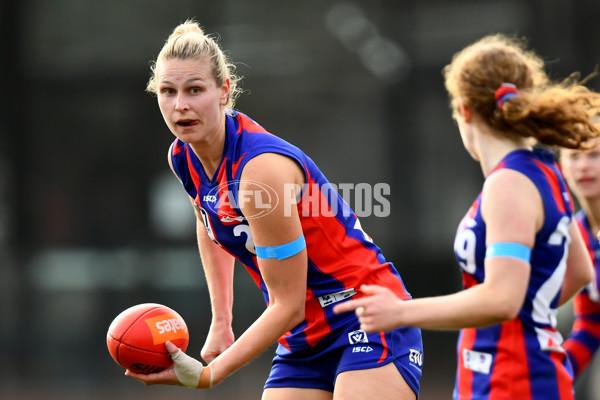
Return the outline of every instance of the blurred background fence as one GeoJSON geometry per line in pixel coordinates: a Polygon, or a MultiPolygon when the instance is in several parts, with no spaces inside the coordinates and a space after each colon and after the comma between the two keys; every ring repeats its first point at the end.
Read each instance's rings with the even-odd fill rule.
{"type": "MultiPolygon", "coordinates": [[[[599,31],[600,3],[594,0],[374,0],[348,1],[184,0],[7,0],[0,2],[0,204],[0,399],[44,399],[189,398],[258,399],[269,369],[273,348],[210,392],[200,393],[174,387],[148,388],[126,377],[109,356],[105,343],[106,328],[117,314],[134,303],[159,302],[174,308],[187,320],[191,333],[190,354],[198,355],[208,328],[211,309],[195,244],[193,215],[186,196],[166,164],[166,153],[172,137],[163,122],[154,98],[144,92],[150,66],[172,28],[194,16],[208,32],[216,33],[238,67],[246,91],[236,106],[274,133],[307,151],[334,184],[388,184],[389,216],[364,215],[362,225],[400,271],[413,297],[448,293],[460,289],[460,279],[452,248],[455,227],[481,188],[482,178],[478,165],[465,153],[450,114],[441,72],[455,51],[491,32],[515,33],[529,38],[532,47],[545,57],[552,77],[560,80],[572,72],[591,73],[600,61],[599,31]]],[[[456,332],[424,332],[425,354],[422,400],[450,399],[454,377],[456,332]]],[[[239,335],[264,309],[262,298],[240,265],[236,273],[235,331],[239,335]]],[[[600,399],[592,370],[578,384],[578,399],[600,399]]],[[[571,317],[568,305],[562,313],[561,328],[568,332],[571,317]]],[[[350,206],[364,206],[362,194],[352,194],[350,206]]],[[[590,86],[598,89],[598,78],[590,86]]]]}

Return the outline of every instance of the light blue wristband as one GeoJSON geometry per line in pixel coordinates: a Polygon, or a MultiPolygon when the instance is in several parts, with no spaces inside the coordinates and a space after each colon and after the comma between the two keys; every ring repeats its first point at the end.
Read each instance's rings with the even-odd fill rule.
{"type": "Polygon", "coordinates": [[[487,247],[486,252],[485,258],[499,257],[503,256],[517,258],[529,262],[531,257],[531,249],[525,245],[518,243],[507,242],[503,243],[496,243],[492,244],[487,247]]]}
{"type": "Polygon", "coordinates": [[[306,246],[304,235],[301,235],[299,238],[291,242],[282,245],[269,247],[265,247],[255,246],[256,253],[258,258],[265,259],[275,259],[282,260],[290,257],[298,253],[303,250],[306,246]]]}

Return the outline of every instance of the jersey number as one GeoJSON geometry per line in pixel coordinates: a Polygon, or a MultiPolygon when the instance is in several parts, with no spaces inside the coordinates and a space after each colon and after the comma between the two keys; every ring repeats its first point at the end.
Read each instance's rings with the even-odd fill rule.
{"type": "Polygon", "coordinates": [[[461,268],[466,272],[470,274],[475,274],[476,270],[475,252],[476,246],[476,233],[470,229],[463,229],[457,233],[454,244],[454,250],[461,268]]]}
{"type": "Polygon", "coordinates": [[[246,239],[245,246],[248,251],[254,254],[256,254],[256,252],[252,234],[251,230],[249,226],[244,224],[238,224],[233,230],[233,232],[236,237],[240,237],[242,234],[246,235],[246,239]]]}

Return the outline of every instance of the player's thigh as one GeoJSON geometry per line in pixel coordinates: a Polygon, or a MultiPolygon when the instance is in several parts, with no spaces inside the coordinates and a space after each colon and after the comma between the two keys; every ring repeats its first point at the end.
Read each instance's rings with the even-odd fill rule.
{"type": "Polygon", "coordinates": [[[295,388],[268,388],[263,391],[262,400],[332,400],[333,394],[328,391],[317,389],[295,388]]]}
{"type": "Polygon", "coordinates": [[[340,373],[337,378],[335,386],[333,400],[366,400],[370,399],[377,400],[416,400],[416,395],[404,379],[393,362],[384,366],[376,368],[359,370],[353,370],[340,373]]]}

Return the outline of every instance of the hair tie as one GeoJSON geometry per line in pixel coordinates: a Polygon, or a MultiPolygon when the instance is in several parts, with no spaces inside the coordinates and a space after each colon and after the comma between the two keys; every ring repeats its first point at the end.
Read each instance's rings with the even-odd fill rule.
{"type": "Polygon", "coordinates": [[[513,97],[519,94],[520,92],[514,84],[508,83],[502,83],[495,93],[495,98],[498,108],[502,109],[504,102],[513,97]]]}

